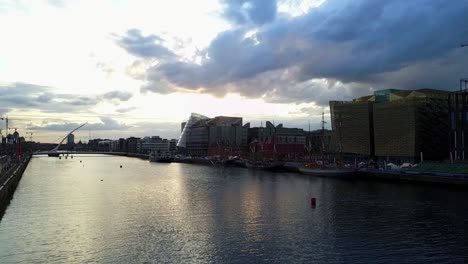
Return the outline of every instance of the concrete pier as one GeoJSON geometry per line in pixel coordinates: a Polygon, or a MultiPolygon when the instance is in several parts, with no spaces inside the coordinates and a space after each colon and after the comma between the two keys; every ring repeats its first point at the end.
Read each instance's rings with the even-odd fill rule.
{"type": "Polygon", "coordinates": [[[23,173],[27,166],[31,157],[32,156],[28,155],[23,157],[23,159],[13,166],[11,169],[0,176],[0,221],[10,201],[23,174],[23,173]]]}

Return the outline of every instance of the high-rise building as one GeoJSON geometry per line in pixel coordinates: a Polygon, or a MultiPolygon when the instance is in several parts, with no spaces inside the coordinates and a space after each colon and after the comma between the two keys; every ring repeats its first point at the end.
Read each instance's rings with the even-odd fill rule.
{"type": "Polygon", "coordinates": [[[468,122],[468,79],[460,79],[460,90],[455,92],[450,93],[449,98],[449,149],[452,160],[465,160],[467,158],[465,151],[467,149],[468,145],[466,138],[467,138],[468,122]]]}
{"type": "Polygon", "coordinates": [[[70,133],[67,137],[67,145],[73,145],[74,143],[74,138],[75,138],[74,134],[70,133]]]}

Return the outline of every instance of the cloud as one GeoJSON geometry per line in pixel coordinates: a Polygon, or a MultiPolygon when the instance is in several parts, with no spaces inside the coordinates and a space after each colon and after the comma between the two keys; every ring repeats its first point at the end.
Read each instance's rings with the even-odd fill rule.
{"type": "Polygon", "coordinates": [[[229,20],[237,24],[244,24],[251,23],[255,25],[261,25],[272,21],[275,19],[277,11],[277,4],[275,0],[223,0],[222,2],[224,5],[223,16],[229,20]]]}
{"type": "Polygon", "coordinates": [[[147,58],[154,58],[165,59],[175,57],[175,54],[167,48],[162,45],[163,39],[155,35],[143,36],[141,31],[137,29],[131,29],[126,32],[126,35],[121,37],[117,40],[117,44],[126,50],[131,54],[138,57],[147,58]]]}
{"type": "Polygon", "coordinates": [[[110,91],[112,92],[108,92],[102,95],[102,98],[110,100],[115,99],[122,101],[127,101],[133,96],[131,93],[124,91],[110,91]]]}
{"type": "Polygon", "coordinates": [[[56,90],[51,87],[19,82],[18,82],[7,85],[0,85],[0,104],[2,107],[10,109],[37,110],[44,112],[66,113],[87,112],[92,107],[103,101],[107,101],[111,100],[116,101],[128,101],[132,96],[132,94],[124,91],[113,91],[102,94],[86,96],[84,96],[73,94],[68,94],[52,93],[56,90]]]}
{"type": "Polygon", "coordinates": [[[178,139],[180,135],[180,130],[181,126],[180,122],[149,122],[139,122],[132,124],[135,131],[138,135],[143,136],[151,136],[155,135],[159,136],[163,138],[172,139],[178,139]]]}
{"type": "MultiPolygon", "coordinates": [[[[97,123],[90,123],[84,126],[84,130],[85,129],[96,131],[119,130],[125,130],[131,127],[125,124],[120,123],[114,119],[107,117],[100,117],[101,122],[97,123]]],[[[60,122],[62,123],[47,124],[43,124],[45,125],[31,127],[30,129],[35,130],[59,131],[71,131],[76,128],[82,124],[70,122],[60,122]]]]}
{"type": "Polygon", "coordinates": [[[137,30],[126,34],[132,45],[120,45],[130,53],[161,60],[146,70],[146,83],[141,90],[162,93],[168,93],[182,90],[207,93],[220,96],[234,91],[248,97],[261,97],[268,101],[283,102],[300,102],[311,100],[320,103],[343,95],[347,99],[375,89],[393,88],[410,89],[422,88],[453,89],[458,83],[458,79],[468,68],[468,50],[460,50],[459,43],[468,38],[466,23],[467,1],[455,0],[448,3],[442,0],[427,1],[423,0],[396,0],[392,1],[378,0],[330,0],[300,16],[292,17],[276,11],[276,1],[225,1],[224,16],[237,25],[217,35],[207,47],[199,52],[200,60],[195,63],[179,57],[161,46],[160,38],[153,35],[144,38],[137,30]],[[258,10],[257,6],[270,6],[270,9],[258,10]]]}
{"type": "Polygon", "coordinates": [[[139,108],[135,107],[122,107],[124,108],[120,108],[116,109],[116,112],[121,113],[126,113],[139,108]]]}

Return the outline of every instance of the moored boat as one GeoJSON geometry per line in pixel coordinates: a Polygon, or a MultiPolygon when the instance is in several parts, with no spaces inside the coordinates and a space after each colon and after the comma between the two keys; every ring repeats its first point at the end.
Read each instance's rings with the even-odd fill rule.
{"type": "Polygon", "coordinates": [[[274,161],[247,161],[245,164],[247,168],[251,169],[260,170],[276,171],[280,171],[284,170],[284,162],[274,161]]]}
{"type": "Polygon", "coordinates": [[[357,176],[357,172],[355,169],[351,168],[332,168],[328,167],[320,168],[315,168],[303,166],[302,166],[298,168],[301,173],[303,174],[316,176],[321,177],[345,178],[351,178],[357,176]]]}
{"type": "Polygon", "coordinates": [[[173,158],[170,152],[168,150],[167,152],[163,151],[154,151],[149,154],[149,160],[153,162],[168,163],[172,162],[173,160],[173,158]]]}

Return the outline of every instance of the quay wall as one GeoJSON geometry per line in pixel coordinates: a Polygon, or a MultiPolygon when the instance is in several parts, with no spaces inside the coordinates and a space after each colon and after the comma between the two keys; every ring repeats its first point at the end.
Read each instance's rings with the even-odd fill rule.
{"type": "Polygon", "coordinates": [[[121,156],[131,157],[145,159],[143,160],[147,160],[149,159],[149,155],[147,154],[134,153],[120,152],[103,152],[102,154],[108,155],[121,156]]]}
{"type": "Polygon", "coordinates": [[[22,161],[18,162],[13,168],[0,177],[0,221],[2,217],[13,196],[17,186],[30,160],[31,155],[29,155],[24,157],[22,161]]]}
{"type": "Polygon", "coordinates": [[[403,172],[381,171],[375,170],[359,170],[359,177],[368,180],[382,180],[391,181],[410,182],[414,182],[434,184],[445,184],[461,186],[468,187],[468,175],[458,174],[441,173],[421,172],[411,172],[409,171],[403,172]]]}

